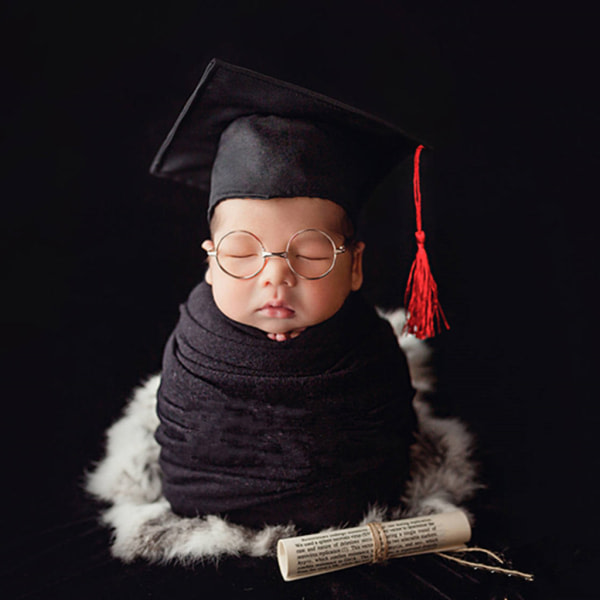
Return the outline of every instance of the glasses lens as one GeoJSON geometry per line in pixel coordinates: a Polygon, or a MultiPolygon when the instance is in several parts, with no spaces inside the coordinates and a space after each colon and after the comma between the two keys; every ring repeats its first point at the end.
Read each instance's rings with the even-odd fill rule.
{"type": "Polygon", "coordinates": [[[306,230],[296,234],[290,241],[288,247],[288,259],[294,271],[299,275],[308,279],[314,279],[322,277],[330,271],[333,265],[335,257],[335,245],[332,239],[323,233],[317,230],[306,230]]]}
{"type": "Polygon", "coordinates": [[[239,231],[227,233],[220,241],[217,248],[217,260],[221,268],[228,274],[238,278],[247,278],[252,276],[259,272],[263,266],[262,247],[257,238],[247,232],[239,231]]]}

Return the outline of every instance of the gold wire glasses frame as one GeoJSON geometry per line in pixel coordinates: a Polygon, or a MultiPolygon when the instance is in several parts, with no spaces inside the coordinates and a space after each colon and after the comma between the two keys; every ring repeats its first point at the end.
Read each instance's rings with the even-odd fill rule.
{"type": "Polygon", "coordinates": [[[230,231],[219,240],[215,249],[207,251],[207,256],[215,258],[219,267],[228,275],[237,279],[251,279],[262,271],[266,263],[267,259],[276,257],[285,259],[291,271],[300,278],[310,280],[315,280],[323,278],[331,272],[335,265],[337,256],[347,251],[347,247],[343,245],[337,247],[333,239],[325,232],[318,229],[308,228],[294,233],[287,242],[286,250],[282,252],[268,252],[258,237],[250,232],[243,230],[230,231]]]}

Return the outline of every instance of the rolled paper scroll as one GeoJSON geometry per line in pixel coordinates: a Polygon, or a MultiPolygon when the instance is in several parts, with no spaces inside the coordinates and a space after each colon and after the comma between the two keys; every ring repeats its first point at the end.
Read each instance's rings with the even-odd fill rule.
{"type": "Polygon", "coordinates": [[[469,522],[464,512],[456,511],[448,513],[439,514],[379,523],[369,523],[363,526],[324,532],[278,540],[277,555],[280,570],[284,581],[291,581],[369,563],[381,562],[390,559],[419,554],[460,549],[470,540],[471,530],[469,522]]]}

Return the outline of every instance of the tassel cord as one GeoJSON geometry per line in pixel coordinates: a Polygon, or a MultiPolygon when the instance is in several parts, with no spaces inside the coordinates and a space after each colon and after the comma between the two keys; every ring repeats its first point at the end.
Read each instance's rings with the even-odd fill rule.
{"type": "Polygon", "coordinates": [[[405,331],[421,339],[433,337],[443,329],[450,329],[438,299],[438,288],[431,271],[425,247],[425,234],[422,227],[422,200],[420,186],[420,155],[424,148],[421,144],[416,150],[414,157],[413,187],[416,215],[416,229],[415,236],[417,243],[417,253],[410,271],[405,293],[405,307],[408,316],[405,326],[405,331]]]}

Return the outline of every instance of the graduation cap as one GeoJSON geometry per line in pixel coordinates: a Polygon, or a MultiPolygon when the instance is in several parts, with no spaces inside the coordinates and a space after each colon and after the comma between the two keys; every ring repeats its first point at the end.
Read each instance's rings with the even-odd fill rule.
{"type": "MultiPolygon", "coordinates": [[[[318,93],[214,58],[208,65],[200,81],[155,157],[150,170],[153,175],[184,183],[209,194],[208,218],[220,201],[230,198],[318,197],[335,202],[344,208],[355,223],[361,208],[384,177],[404,158],[423,148],[421,142],[394,125],[360,110],[318,93]]],[[[420,191],[417,207],[417,256],[407,289],[410,332],[421,337],[430,337],[434,330],[424,322],[443,318],[437,299],[437,290],[429,272],[420,222],[420,191]],[[430,300],[414,302],[408,297],[410,288],[410,296],[429,296],[430,300]]],[[[414,168],[418,172],[418,157],[414,168]]]]}

